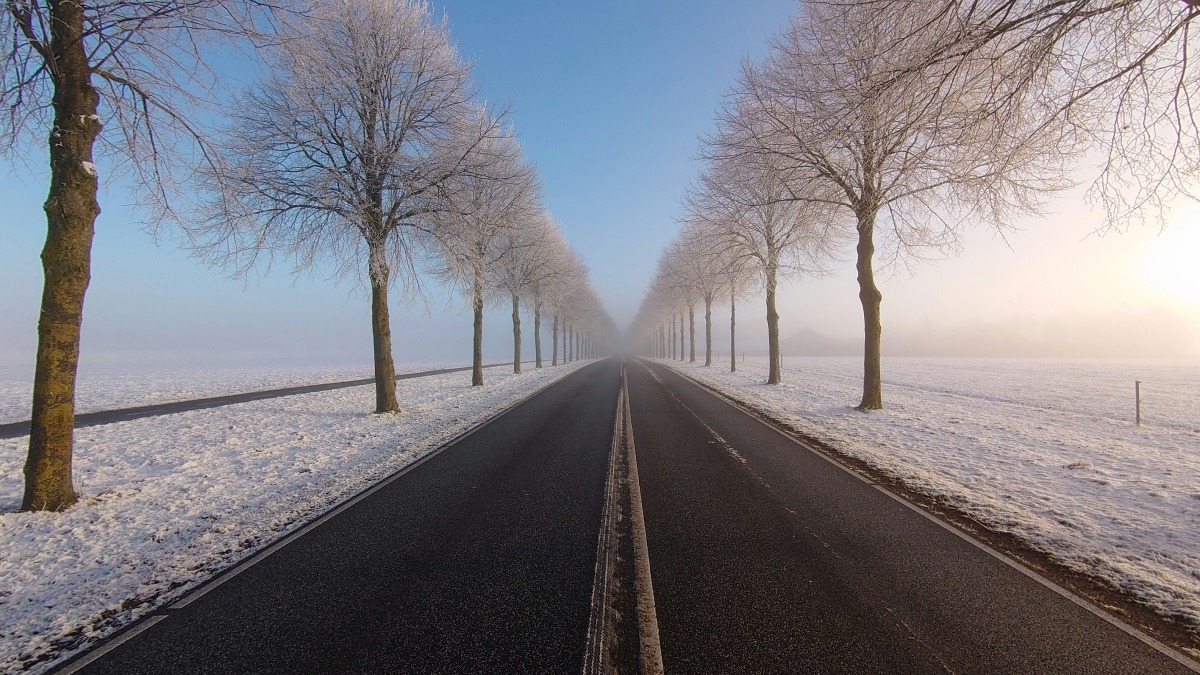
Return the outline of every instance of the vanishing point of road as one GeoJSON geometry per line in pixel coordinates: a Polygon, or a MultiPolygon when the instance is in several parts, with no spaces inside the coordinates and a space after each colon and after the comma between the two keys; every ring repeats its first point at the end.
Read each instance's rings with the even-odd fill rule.
{"type": "Polygon", "coordinates": [[[134,673],[1185,673],[1200,671],[1195,663],[1148,638],[661,365],[613,358],[586,366],[214,580],[64,667],[63,672],[134,673]]]}

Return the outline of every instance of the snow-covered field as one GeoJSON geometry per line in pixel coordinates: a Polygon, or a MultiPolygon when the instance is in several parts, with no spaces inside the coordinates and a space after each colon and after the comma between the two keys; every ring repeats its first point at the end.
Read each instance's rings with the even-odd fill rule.
{"type": "Polygon", "coordinates": [[[766,386],[767,359],[750,360],[730,374],[728,361],[711,366],[674,362],[672,366],[847,454],[863,460],[921,492],[945,498],[953,505],[996,530],[1012,533],[1073,568],[1100,577],[1200,631],[1200,364],[1167,364],[1084,361],[949,359],[884,359],[884,410],[865,414],[853,410],[861,395],[861,359],[785,357],[783,386],[766,386]],[[1143,426],[1134,425],[1134,380],[1142,380],[1143,426]]]}
{"type": "MultiPolygon", "coordinates": [[[[130,368],[82,364],[78,375],[77,390],[77,412],[82,413],[310,384],[345,381],[373,377],[372,365],[283,369],[279,368],[130,368]]],[[[33,376],[32,367],[0,366],[0,424],[29,419],[33,376]]],[[[402,373],[441,369],[465,364],[421,364],[399,364],[396,371],[402,373]]]]}
{"type": "MultiPolygon", "coordinates": [[[[22,469],[28,436],[0,441],[0,672],[15,672],[50,654],[60,658],[92,639],[102,637],[160,605],[180,597],[206,578],[315,518],[339,502],[409,464],[499,410],[526,397],[587,363],[583,361],[515,376],[501,368],[487,370],[487,387],[471,388],[469,371],[396,382],[402,414],[373,416],[374,388],[366,386],[280,398],[86,428],[76,432],[75,480],[82,502],[62,514],[17,513],[22,493],[22,469]]],[[[273,385],[302,382],[303,376],[260,379],[273,385]]],[[[187,383],[173,390],[198,391],[196,383],[187,383]]],[[[38,664],[33,670],[46,670],[50,661],[38,664]]]]}

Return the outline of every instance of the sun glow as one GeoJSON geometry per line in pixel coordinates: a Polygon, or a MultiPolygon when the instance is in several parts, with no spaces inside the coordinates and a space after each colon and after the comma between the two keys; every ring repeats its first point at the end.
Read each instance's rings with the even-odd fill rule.
{"type": "Polygon", "coordinates": [[[1174,218],[1172,224],[1149,244],[1144,253],[1141,268],[1142,275],[1152,286],[1164,294],[1191,304],[1200,310],[1200,207],[1192,207],[1183,210],[1181,217],[1174,218]]]}

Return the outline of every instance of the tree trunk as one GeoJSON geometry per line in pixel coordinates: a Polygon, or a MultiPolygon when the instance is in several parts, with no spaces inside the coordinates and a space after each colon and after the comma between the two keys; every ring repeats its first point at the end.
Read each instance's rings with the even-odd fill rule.
{"type": "Polygon", "coordinates": [[[514,374],[521,374],[521,323],[519,313],[519,296],[513,292],[512,297],[512,317],[513,325],[514,353],[513,370],[514,374]]]}
{"type": "Polygon", "coordinates": [[[779,332],[779,316],[776,309],[776,299],[777,269],[775,263],[769,263],[766,270],[766,317],[768,330],[769,364],[768,384],[779,384],[781,380],[779,332]]]}
{"type": "Polygon", "coordinates": [[[559,317],[557,313],[553,316],[552,341],[552,366],[558,366],[558,343],[559,321],[559,317]]]}
{"type": "Polygon", "coordinates": [[[712,365],[712,322],[711,318],[712,294],[705,294],[705,339],[706,349],[705,366],[708,367],[712,365]]]}
{"type": "Polygon", "coordinates": [[[669,357],[670,361],[675,359],[675,328],[674,315],[672,315],[670,323],[669,340],[670,340],[669,357]]]}
{"type": "Polygon", "coordinates": [[[483,322],[483,300],[484,272],[482,258],[474,263],[474,275],[472,304],[474,317],[473,336],[472,386],[484,386],[482,360],[483,322]]]}
{"type": "Polygon", "coordinates": [[[395,368],[393,363],[389,311],[387,299],[390,271],[385,258],[385,244],[383,240],[376,242],[369,242],[369,276],[372,294],[372,324],[376,393],[376,413],[389,413],[400,412],[396,396],[395,368]]]}
{"type": "Polygon", "coordinates": [[[731,372],[736,372],[736,335],[735,331],[736,317],[736,294],[731,290],[730,298],[731,302],[730,333],[730,348],[731,372]]]}
{"type": "Polygon", "coordinates": [[[863,411],[882,409],[881,378],[881,305],[882,295],[875,283],[873,271],[873,233],[875,212],[864,213],[858,217],[857,269],[860,301],[863,309],[864,323],[864,382],[862,400],[856,409],[863,411]]]}
{"type": "Polygon", "coordinates": [[[696,359],[695,354],[695,327],[694,304],[689,304],[688,308],[689,330],[689,362],[694,363],[696,359]]]}
{"type": "Polygon", "coordinates": [[[53,127],[49,137],[50,189],[44,208],[47,218],[47,238],[42,253],[44,283],[39,324],[31,414],[31,432],[24,471],[25,483],[21,510],[64,510],[77,501],[72,479],[74,409],[84,298],[90,279],[90,257],[95,221],[100,212],[97,199],[98,181],[93,163],[93,146],[101,127],[97,113],[99,97],[90,80],[90,68],[83,38],[84,20],[81,2],[50,3],[51,50],[54,55],[53,127]]]}
{"type": "Polygon", "coordinates": [[[534,324],[535,368],[540,370],[543,366],[542,361],[542,355],[540,333],[540,324],[541,316],[540,312],[541,302],[535,298],[534,303],[534,324]]]}
{"type": "Polygon", "coordinates": [[[686,359],[686,349],[685,345],[686,335],[686,330],[684,322],[684,316],[681,310],[680,314],[679,331],[679,360],[682,361],[686,359]]]}

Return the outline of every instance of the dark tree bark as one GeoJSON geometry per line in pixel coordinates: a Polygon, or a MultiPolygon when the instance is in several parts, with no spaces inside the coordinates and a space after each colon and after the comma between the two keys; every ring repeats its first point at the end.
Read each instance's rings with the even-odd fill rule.
{"type": "Polygon", "coordinates": [[[390,271],[386,261],[383,241],[369,243],[369,274],[372,296],[372,327],[376,389],[376,414],[400,412],[396,397],[395,370],[392,354],[389,309],[387,300],[390,271]]]}
{"type": "Polygon", "coordinates": [[[686,356],[686,329],[684,321],[684,316],[681,310],[679,318],[679,359],[681,362],[685,360],[686,356]]]}
{"type": "Polygon", "coordinates": [[[767,384],[779,384],[781,380],[779,332],[779,316],[776,309],[777,270],[775,265],[768,263],[766,271],[766,316],[768,331],[769,358],[770,362],[768,379],[767,384]]]}
{"type": "Polygon", "coordinates": [[[541,345],[540,330],[541,312],[540,314],[541,303],[535,297],[534,306],[534,324],[535,368],[540,370],[543,366],[542,359],[542,350],[541,345]]]}
{"type": "Polygon", "coordinates": [[[558,344],[559,322],[559,317],[556,313],[553,318],[552,337],[552,366],[558,366],[558,344]]]}
{"type": "Polygon", "coordinates": [[[512,296],[512,317],[513,325],[514,353],[513,370],[514,374],[521,374],[521,324],[519,310],[519,297],[515,292],[512,296]]]}
{"type": "Polygon", "coordinates": [[[705,341],[706,347],[705,364],[706,368],[712,365],[712,320],[711,311],[713,298],[711,293],[705,294],[705,341]]]}
{"type": "Polygon", "coordinates": [[[736,321],[736,295],[732,290],[730,294],[731,305],[730,328],[730,348],[731,372],[736,372],[736,333],[735,329],[736,321]]]}
{"type": "Polygon", "coordinates": [[[472,305],[474,318],[473,327],[472,386],[484,386],[482,359],[483,325],[483,307],[484,273],[482,257],[474,265],[474,272],[472,305]]]}
{"type": "Polygon", "coordinates": [[[694,304],[689,304],[688,308],[689,330],[689,362],[694,363],[696,359],[695,352],[695,327],[694,304]]]}
{"type": "Polygon", "coordinates": [[[676,344],[675,337],[675,326],[674,315],[672,315],[670,322],[669,340],[670,340],[669,357],[670,361],[675,359],[675,348],[676,344]]]}
{"type": "Polygon", "coordinates": [[[51,177],[49,193],[44,208],[47,218],[47,239],[41,255],[44,272],[44,285],[39,322],[28,456],[24,468],[25,486],[21,510],[63,510],[77,502],[72,479],[74,404],[84,298],[90,279],[90,255],[95,223],[100,210],[97,199],[98,182],[93,162],[93,146],[101,128],[98,112],[99,95],[90,82],[91,69],[83,40],[84,18],[80,2],[51,2],[51,45],[54,123],[49,139],[51,177]]]}
{"type": "Polygon", "coordinates": [[[874,280],[873,265],[874,247],[873,243],[874,213],[859,213],[856,269],[859,287],[859,295],[864,317],[864,382],[862,400],[856,409],[863,411],[882,409],[881,376],[881,307],[882,295],[874,280]]]}

